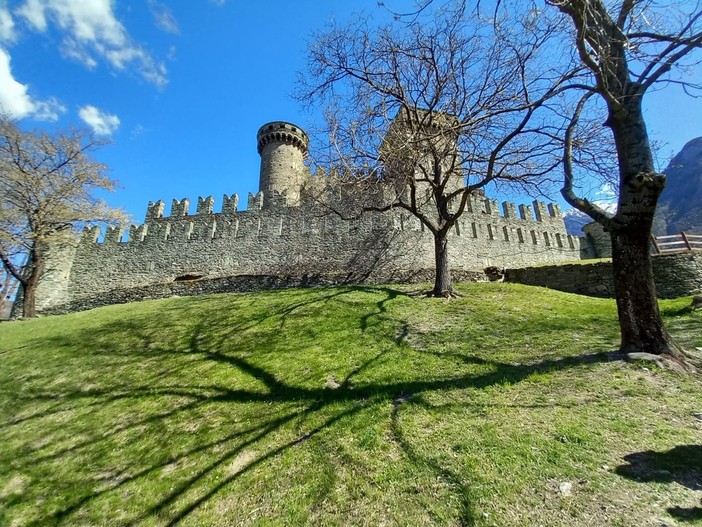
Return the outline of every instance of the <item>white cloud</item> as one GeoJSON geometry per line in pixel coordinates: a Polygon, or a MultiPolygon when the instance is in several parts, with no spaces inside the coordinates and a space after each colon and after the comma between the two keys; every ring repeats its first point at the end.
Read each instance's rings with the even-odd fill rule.
{"type": "Polygon", "coordinates": [[[42,0],[27,0],[21,7],[16,10],[17,14],[24,18],[36,29],[42,32],[47,29],[47,22],[44,11],[45,9],[42,0]]]}
{"type": "Polygon", "coordinates": [[[61,45],[61,52],[64,57],[72,59],[83,64],[87,68],[92,70],[97,66],[97,62],[82,46],[72,39],[66,38],[61,45]]]}
{"type": "Polygon", "coordinates": [[[14,21],[9,11],[4,6],[0,5],[0,41],[5,42],[13,42],[16,38],[14,21]]]}
{"type": "Polygon", "coordinates": [[[210,3],[220,6],[224,5],[226,2],[226,0],[210,0],[210,3]]]}
{"type": "Polygon", "coordinates": [[[34,109],[32,113],[32,118],[42,121],[48,121],[53,122],[59,119],[60,115],[66,112],[66,108],[59,100],[54,97],[49,98],[49,99],[41,101],[34,101],[34,109]]]}
{"type": "Polygon", "coordinates": [[[110,135],[116,131],[120,124],[120,120],[118,116],[104,112],[92,105],[87,105],[79,108],[79,116],[93,131],[96,135],[110,135]]]}
{"type": "Polygon", "coordinates": [[[29,87],[15,79],[11,70],[11,58],[7,51],[0,47],[0,109],[11,117],[19,119],[30,117],[45,121],[56,121],[61,114],[65,112],[65,107],[57,100],[53,98],[43,101],[33,99],[29,93],[29,87]]]}
{"type": "Polygon", "coordinates": [[[16,13],[38,32],[46,32],[50,21],[66,33],[61,48],[65,56],[79,61],[89,68],[95,68],[98,58],[106,59],[114,68],[121,70],[134,66],[146,80],[160,86],[167,84],[166,68],[164,64],[155,60],[146,50],[133,41],[120,21],[116,18],[111,0],[25,0],[16,13]]]}
{"type": "Polygon", "coordinates": [[[4,50],[0,49],[0,103],[4,111],[17,118],[22,118],[28,116],[33,110],[34,105],[28,92],[28,86],[21,83],[15,80],[12,74],[10,64],[10,55],[4,50]]]}
{"type": "Polygon", "coordinates": [[[159,2],[156,0],[149,0],[149,7],[158,28],[168,33],[179,34],[180,32],[179,26],[172,12],[168,6],[159,2]]]}
{"type": "Polygon", "coordinates": [[[136,139],[145,132],[145,128],[142,124],[137,124],[132,130],[130,133],[130,139],[134,140],[136,139]]]}

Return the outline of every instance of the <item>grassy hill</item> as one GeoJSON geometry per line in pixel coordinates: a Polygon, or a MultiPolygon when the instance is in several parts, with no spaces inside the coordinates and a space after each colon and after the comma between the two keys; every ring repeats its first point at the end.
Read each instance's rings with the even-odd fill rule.
{"type": "MultiPolygon", "coordinates": [[[[436,525],[525,526],[660,525],[661,518],[684,525],[702,525],[702,379],[620,361],[615,354],[617,330],[614,302],[512,284],[473,284],[460,287],[465,296],[449,301],[421,297],[410,287],[348,287],[178,298],[107,307],[85,313],[0,324],[0,525],[436,525]]],[[[689,299],[661,302],[672,332],[692,347],[702,346],[702,313],[688,311],[689,299]]]]}

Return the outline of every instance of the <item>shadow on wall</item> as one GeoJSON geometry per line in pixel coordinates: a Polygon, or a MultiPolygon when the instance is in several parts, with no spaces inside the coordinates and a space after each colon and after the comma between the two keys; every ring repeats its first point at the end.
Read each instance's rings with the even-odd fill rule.
{"type": "MultiPolygon", "coordinates": [[[[310,262],[309,258],[304,252],[305,248],[301,247],[289,254],[284,260],[270,266],[269,275],[281,277],[291,276],[328,277],[335,276],[335,284],[356,284],[368,282],[394,282],[398,273],[403,274],[397,265],[398,261],[407,262],[402,266],[411,269],[421,268],[419,257],[422,253],[420,245],[421,240],[407,238],[402,231],[387,229],[375,229],[358,239],[357,251],[335,251],[331,246],[325,258],[310,262]]],[[[407,271],[408,280],[411,280],[411,272],[407,271]]]]}

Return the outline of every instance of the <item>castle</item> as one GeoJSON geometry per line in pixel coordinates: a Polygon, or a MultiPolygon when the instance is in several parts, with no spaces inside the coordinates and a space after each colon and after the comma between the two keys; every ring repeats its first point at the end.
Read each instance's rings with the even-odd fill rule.
{"type": "MultiPolygon", "coordinates": [[[[231,277],[292,276],[312,275],[333,277],[336,282],[390,281],[407,278],[434,268],[433,237],[414,216],[396,209],[381,213],[368,213],[349,221],[325,212],[306,190],[311,181],[319,189],[321,176],[311,175],[305,161],[309,143],[308,135],[295,124],[277,121],[265,124],[258,130],[257,143],[261,159],[259,193],[248,195],[246,210],[239,210],[238,195],[224,196],[220,211],[215,213],[213,197],[198,198],[195,212],[191,213],[189,199],[174,200],[166,217],[164,201],[149,202],[144,224],[130,227],[127,236],[121,228],[108,228],[103,237],[98,227],[86,229],[74,243],[55,248],[51,251],[46,272],[37,291],[38,312],[58,312],[71,305],[75,308],[116,291],[133,291],[160,284],[231,277]]],[[[503,202],[502,206],[478,192],[471,195],[467,210],[454,227],[449,244],[451,269],[456,273],[478,271],[490,266],[515,268],[540,263],[553,263],[593,256],[586,239],[568,235],[558,206],[535,201],[532,206],[503,202]]]]}

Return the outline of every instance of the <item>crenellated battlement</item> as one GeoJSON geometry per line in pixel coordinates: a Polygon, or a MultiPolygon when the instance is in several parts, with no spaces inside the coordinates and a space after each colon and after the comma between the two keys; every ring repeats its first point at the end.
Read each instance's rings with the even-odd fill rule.
{"type": "Polygon", "coordinates": [[[502,203],[503,213],[503,217],[514,220],[518,218],[516,211],[516,205],[511,202],[504,201],[502,203]]]}
{"type": "Polygon", "coordinates": [[[225,194],[223,197],[222,214],[226,216],[231,216],[236,215],[238,204],[239,199],[238,194],[232,194],[230,197],[225,194]]]}
{"type": "Polygon", "coordinates": [[[534,216],[532,207],[528,205],[521,205],[521,203],[518,207],[519,211],[520,219],[524,221],[529,221],[533,220],[534,216]]]}
{"type": "Polygon", "coordinates": [[[104,243],[108,244],[109,243],[115,244],[121,242],[125,229],[120,226],[114,227],[116,226],[107,226],[104,239],[104,243]]]}
{"type": "Polygon", "coordinates": [[[258,130],[257,137],[257,145],[258,153],[261,154],[266,145],[273,143],[283,143],[292,145],[301,150],[305,155],[308,151],[309,141],[308,135],[298,126],[288,122],[280,121],[276,121],[265,124],[258,130]]]}
{"type": "Polygon", "coordinates": [[[160,200],[156,202],[149,202],[147,207],[146,218],[147,222],[152,219],[162,218],[165,208],[165,202],[160,200]]]}
{"type": "Polygon", "coordinates": [[[210,214],[213,212],[214,202],[214,196],[209,196],[205,198],[199,197],[198,198],[196,214],[200,215],[205,214],[210,214]]]}
{"type": "MultiPolygon", "coordinates": [[[[149,203],[144,225],[129,226],[127,239],[123,240],[125,231],[124,227],[108,227],[101,242],[99,227],[86,228],[81,237],[81,245],[88,246],[136,245],[163,249],[163,243],[177,245],[187,242],[205,243],[230,238],[261,239],[261,245],[270,245],[271,239],[299,236],[336,236],[353,234],[360,226],[365,225],[372,231],[382,230],[419,233],[425,230],[417,219],[399,210],[364,215],[359,220],[345,221],[336,216],[329,216],[316,199],[303,195],[299,206],[288,207],[286,192],[265,192],[249,193],[246,210],[237,210],[238,194],[223,195],[221,212],[215,212],[215,199],[211,196],[197,198],[196,214],[189,213],[189,198],[173,199],[170,214],[164,217],[164,200],[149,203]]],[[[558,206],[534,201],[532,206],[505,201],[500,204],[495,200],[486,198],[483,192],[476,192],[470,197],[469,206],[460,219],[454,233],[457,237],[484,238],[491,241],[542,244],[574,248],[581,244],[577,240],[568,238],[558,206]]]]}
{"type": "Polygon", "coordinates": [[[171,209],[171,217],[175,218],[179,218],[187,216],[189,211],[189,203],[190,203],[188,198],[183,198],[184,199],[180,200],[173,199],[171,209]]]}

